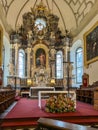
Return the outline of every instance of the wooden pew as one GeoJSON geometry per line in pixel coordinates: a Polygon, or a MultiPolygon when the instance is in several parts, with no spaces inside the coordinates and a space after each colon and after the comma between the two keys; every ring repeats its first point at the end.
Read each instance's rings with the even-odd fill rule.
{"type": "Polygon", "coordinates": [[[15,98],[15,90],[5,89],[0,89],[0,114],[3,112],[14,102],[15,98]]]}
{"type": "Polygon", "coordinates": [[[76,91],[76,96],[77,100],[87,103],[93,104],[94,102],[94,90],[92,89],[79,89],[77,90],[76,91]]]}
{"type": "Polygon", "coordinates": [[[36,130],[96,130],[96,128],[93,128],[85,126],[75,124],[61,121],[48,118],[38,118],[40,119],[36,122],[38,122],[38,126],[37,126],[36,130]]]}

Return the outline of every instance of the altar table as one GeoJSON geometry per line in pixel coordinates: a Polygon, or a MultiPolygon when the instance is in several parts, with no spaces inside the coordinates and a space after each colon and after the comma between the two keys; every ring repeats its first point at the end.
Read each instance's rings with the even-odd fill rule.
{"type": "Polygon", "coordinates": [[[29,97],[30,96],[30,92],[26,91],[22,91],[24,92],[21,92],[21,96],[24,97],[29,97]]]}
{"type": "Polygon", "coordinates": [[[38,92],[41,91],[55,91],[55,88],[53,87],[30,87],[30,92],[29,96],[35,98],[37,97],[38,99],[38,92]]]}
{"type": "Polygon", "coordinates": [[[38,94],[38,105],[40,108],[41,110],[41,99],[43,94],[48,96],[52,94],[54,95],[61,94],[65,94],[66,96],[69,95],[69,96],[75,103],[75,109],[76,107],[76,92],[74,91],[68,91],[70,92],[66,91],[39,91],[38,94]]]}

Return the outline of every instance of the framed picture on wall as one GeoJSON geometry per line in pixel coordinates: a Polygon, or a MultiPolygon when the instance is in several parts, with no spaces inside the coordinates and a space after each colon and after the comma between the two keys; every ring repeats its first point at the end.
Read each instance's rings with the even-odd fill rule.
{"type": "Polygon", "coordinates": [[[98,60],[98,22],[96,22],[93,27],[90,28],[84,35],[84,65],[87,67],[89,64],[98,60]]]}

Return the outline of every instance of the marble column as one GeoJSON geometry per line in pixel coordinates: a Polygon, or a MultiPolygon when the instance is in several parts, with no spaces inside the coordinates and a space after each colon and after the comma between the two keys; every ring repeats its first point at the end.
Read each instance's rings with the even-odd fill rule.
{"type": "Polygon", "coordinates": [[[53,47],[50,51],[51,57],[51,68],[52,72],[51,70],[52,75],[51,73],[53,79],[54,77],[55,79],[55,62],[56,56],[55,58],[56,52],[56,51],[53,47]]]}
{"type": "Polygon", "coordinates": [[[30,58],[31,56],[30,61],[31,59],[30,65],[31,63],[30,67],[30,71],[31,71],[30,75],[33,79],[34,73],[34,68],[35,70],[34,65],[34,54],[32,48],[31,51],[30,58]]]}
{"type": "Polygon", "coordinates": [[[31,54],[30,56],[31,52],[31,48],[28,47],[27,50],[27,77],[30,77],[30,70],[31,72],[30,65],[31,67],[30,62],[30,58],[31,54]]]}
{"type": "Polygon", "coordinates": [[[67,76],[66,71],[66,67],[67,57],[67,53],[66,46],[64,46],[63,49],[64,49],[63,60],[63,77],[64,75],[63,82],[64,87],[66,90],[66,82],[67,82],[66,78],[67,76]]]}
{"type": "Polygon", "coordinates": [[[18,58],[19,60],[18,56],[19,57],[18,53],[19,55],[18,51],[20,50],[18,50],[20,45],[17,43],[14,44],[15,54],[15,75],[18,75],[19,74],[18,69],[18,58]]]}
{"type": "Polygon", "coordinates": [[[68,92],[71,86],[72,78],[72,62],[70,60],[70,47],[72,43],[70,42],[72,42],[71,39],[68,39],[67,43],[68,41],[67,48],[67,64],[66,68],[67,76],[67,86],[68,92]]]}

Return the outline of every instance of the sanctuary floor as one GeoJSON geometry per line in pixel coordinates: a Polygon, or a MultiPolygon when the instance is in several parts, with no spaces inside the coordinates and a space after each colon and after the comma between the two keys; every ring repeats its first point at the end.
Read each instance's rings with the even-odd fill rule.
{"type": "MultiPolygon", "coordinates": [[[[34,121],[36,120],[37,122],[38,118],[40,118],[40,114],[42,114],[41,116],[44,117],[49,117],[53,119],[58,118],[59,120],[61,119],[65,121],[65,122],[69,120],[71,122],[73,118],[73,124],[76,118],[76,121],[80,121],[79,120],[81,121],[75,124],[77,124],[81,123],[82,119],[84,120],[84,124],[86,120],[88,124],[89,123],[87,126],[90,127],[90,121],[92,120],[91,124],[95,122],[95,123],[97,122],[94,127],[97,127],[98,121],[97,123],[98,118],[98,111],[94,110],[92,105],[81,102],[78,102],[77,100],[77,112],[75,113],[66,113],[64,117],[64,114],[58,115],[60,114],[56,114],[46,113],[42,110],[41,111],[38,107],[38,100],[36,99],[25,98],[21,98],[19,101],[15,101],[5,112],[0,115],[0,119],[16,121],[16,119],[22,121],[25,119],[25,120],[29,121],[29,120],[33,122],[34,119],[34,121]],[[17,105],[22,109],[17,110],[17,105]],[[13,113],[13,115],[11,118],[10,113],[13,113]],[[19,114],[18,111],[20,111],[20,115],[19,116],[19,114]],[[28,115],[23,115],[23,112],[24,114],[28,113],[26,114],[28,115]],[[13,111],[14,109],[15,111],[15,112],[13,111]],[[25,111],[25,112],[22,111],[26,110],[25,111]],[[22,118],[22,115],[24,116],[22,118]],[[29,110],[28,108],[29,105],[29,110]],[[35,113],[35,118],[34,116],[35,113]],[[20,116],[21,115],[21,117],[18,117],[20,116]],[[29,112],[30,110],[30,114],[29,112]],[[93,111],[93,115],[92,113],[93,111]],[[18,114],[15,114],[16,113],[18,114]],[[36,114],[37,113],[39,114],[36,114]]],[[[28,125],[28,127],[24,127],[26,126],[19,128],[20,127],[14,128],[15,127],[3,129],[4,130],[34,130],[35,127],[32,126],[32,127],[28,125]]],[[[44,100],[43,102],[43,107],[44,105],[44,100]]]]}

